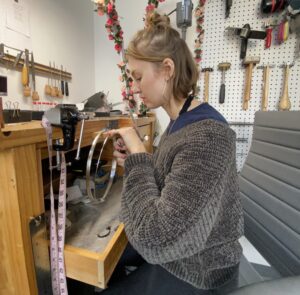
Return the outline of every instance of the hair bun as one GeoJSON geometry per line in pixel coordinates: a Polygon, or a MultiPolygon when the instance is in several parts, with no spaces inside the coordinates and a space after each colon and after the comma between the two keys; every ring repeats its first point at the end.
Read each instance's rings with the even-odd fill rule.
{"type": "Polygon", "coordinates": [[[170,27],[170,20],[168,16],[166,15],[161,15],[156,12],[154,12],[148,14],[145,21],[145,25],[147,29],[164,29],[168,27],[170,27]]]}

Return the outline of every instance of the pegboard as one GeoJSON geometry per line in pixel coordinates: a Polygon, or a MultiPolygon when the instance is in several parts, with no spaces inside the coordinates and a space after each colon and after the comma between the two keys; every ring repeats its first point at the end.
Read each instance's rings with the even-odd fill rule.
{"type": "MultiPolygon", "coordinates": [[[[229,18],[225,19],[225,0],[207,0],[205,8],[203,53],[202,57],[201,68],[212,67],[214,71],[210,73],[209,94],[209,103],[222,113],[229,122],[242,122],[253,123],[255,111],[261,110],[262,91],[263,83],[263,69],[254,68],[252,78],[252,82],[251,97],[248,110],[244,111],[242,106],[245,83],[245,70],[240,59],[240,38],[229,31],[224,30],[228,27],[241,27],[248,23],[255,30],[264,30],[263,26],[263,22],[269,20],[277,19],[281,16],[279,14],[269,15],[262,15],[260,11],[260,6],[261,0],[233,1],[233,5],[231,9],[229,18]],[[221,83],[221,73],[218,69],[218,64],[222,62],[231,62],[231,68],[227,71],[225,76],[226,94],[225,102],[223,105],[219,104],[219,91],[221,83]]],[[[290,34],[288,40],[284,43],[280,45],[276,44],[275,38],[277,30],[275,28],[273,32],[272,46],[268,49],[264,49],[264,40],[249,40],[248,45],[247,56],[260,56],[260,65],[270,64],[277,66],[270,71],[270,84],[268,110],[273,111],[278,109],[278,103],[282,93],[284,77],[284,69],[278,67],[286,63],[292,63],[294,60],[297,41],[295,34],[290,34]]],[[[241,126],[231,126],[236,132],[239,139],[243,138],[248,140],[243,142],[237,142],[237,165],[239,171],[242,167],[251,144],[252,132],[252,125],[241,126]]],[[[299,61],[296,61],[294,66],[290,69],[289,84],[289,96],[291,103],[291,110],[299,110],[300,92],[300,86],[298,82],[300,71],[299,61]]],[[[201,73],[200,84],[200,98],[203,98],[204,82],[204,75],[201,73]]]]}

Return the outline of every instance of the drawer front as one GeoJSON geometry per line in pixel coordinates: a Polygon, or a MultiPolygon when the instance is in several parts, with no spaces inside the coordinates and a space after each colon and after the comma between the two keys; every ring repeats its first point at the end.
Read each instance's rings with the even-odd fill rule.
{"type": "Polygon", "coordinates": [[[106,288],[108,282],[127,244],[127,240],[124,229],[124,225],[120,224],[110,242],[102,253],[97,253],[87,250],[67,245],[66,244],[64,254],[65,254],[66,276],[79,281],[101,288],[106,288]]]}

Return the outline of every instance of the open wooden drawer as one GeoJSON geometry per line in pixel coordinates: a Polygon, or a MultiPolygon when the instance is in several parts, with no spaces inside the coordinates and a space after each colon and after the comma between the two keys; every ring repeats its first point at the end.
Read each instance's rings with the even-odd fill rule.
{"type": "Polygon", "coordinates": [[[72,223],[71,228],[66,231],[65,259],[66,271],[66,276],[100,288],[106,288],[108,282],[126,246],[127,242],[123,224],[119,222],[120,200],[121,200],[122,180],[118,180],[112,187],[111,191],[104,203],[96,204],[81,204],[73,206],[69,210],[68,218],[72,223]],[[109,226],[109,231],[106,230],[109,226]],[[109,233],[106,237],[107,231],[109,233]]]}
{"type": "Polygon", "coordinates": [[[65,255],[66,273],[67,277],[101,288],[106,288],[108,282],[118,261],[126,246],[127,240],[124,230],[124,225],[121,223],[112,238],[103,252],[99,253],[94,252],[81,248],[74,247],[66,244],[64,253],[65,255]]]}

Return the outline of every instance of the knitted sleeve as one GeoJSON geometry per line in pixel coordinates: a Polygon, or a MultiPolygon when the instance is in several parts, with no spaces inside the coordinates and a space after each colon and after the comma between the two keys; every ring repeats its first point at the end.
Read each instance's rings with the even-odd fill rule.
{"type": "Polygon", "coordinates": [[[235,168],[235,140],[222,128],[223,132],[201,134],[194,134],[193,138],[175,148],[176,152],[169,171],[165,179],[163,188],[160,192],[155,179],[155,173],[152,161],[152,155],[144,153],[130,155],[125,162],[125,172],[121,211],[121,219],[124,223],[126,233],[131,244],[148,262],[161,264],[190,256],[204,249],[206,241],[211,231],[219,211],[225,185],[228,185],[228,170],[235,168]]]}

